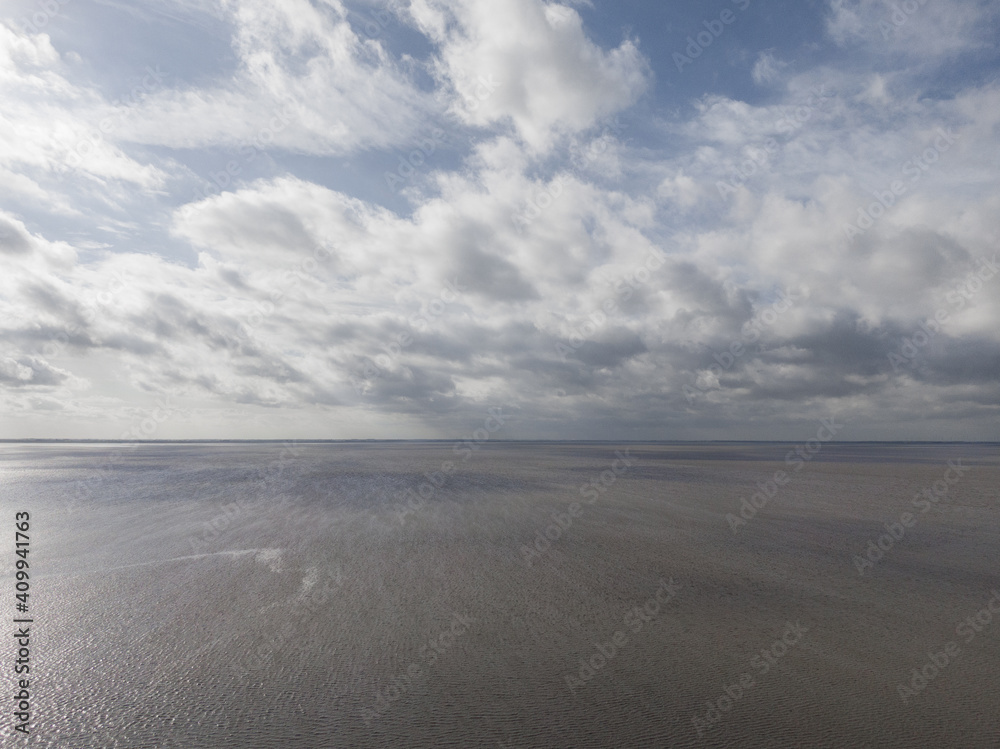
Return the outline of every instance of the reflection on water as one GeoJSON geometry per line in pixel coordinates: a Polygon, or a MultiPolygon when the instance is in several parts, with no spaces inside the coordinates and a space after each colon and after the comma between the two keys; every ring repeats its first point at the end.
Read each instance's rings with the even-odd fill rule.
{"type": "MultiPolygon", "coordinates": [[[[621,445],[490,443],[466,461],[456,460],[451,443],[149,444],[143,445],[2,444],[0,454],[4,518],[24,509],[32,512],[33,732],[33,747],[288,747],[934,746],[986,746],[1000,731],[995,709],[999,639],[982,636],[909,706],[898,701],[897,686],[996,588],[998,452],[995,445],[828,445],[736,535],[724,520],[755,487],[781,467],[792,444],[629,444],[637,463],[620,469],[588,505],[582,490],[608,472],[621,445]],[[938,478],[947,459],[960,457],[974,467],[949,497],[864,578],[856,573],[851,556],[921,488],[938,478]],[[742,676],[755,653],[781,636],[790,622],[802,622],[810,633],[699,739],[694,718],[705,719],[706,705],[742,676]],[[640,612],[665,580],[676,581],[677,593],[648,620],[640,612]],[[581,690],[566,685],[596,653],[605,653],[581,690]],[[523,550],[540,536],[550,541],[529,565],[523,550]],[[435,475],[447,460],[456,461],[453,473],[435,475]]],[[[4,557],[4,580],[12,580],[12,558],[4,557]]]]}

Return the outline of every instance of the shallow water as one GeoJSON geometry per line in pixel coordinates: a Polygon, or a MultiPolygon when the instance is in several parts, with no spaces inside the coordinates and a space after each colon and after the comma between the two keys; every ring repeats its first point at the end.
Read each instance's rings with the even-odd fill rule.
{"type": "MultiPolygon", "coordinates": [[[[955,627],[984,608],[999,585],[998,445],[827,444],[798,470],[784,458],[795,445],[722,443],[634,445],[489,443],[467,456],[449,443],[109,444],[0,444],[1,513],[12,540],[15,511],[31,512],[32,735],[19,743],[39,747],[496,747],[729,746],[738,747],[996,746],[1000,723],[995,707],[1000,683],[1000,616],[966,642],[955,627]],[[854,560],[946,473],[949,458],[970,469],[873,564],[859,571],[854,560]],[[897,688],[951,640],[961,652],[904,703],[897,688]],[[781,469],[790,480],[735,532],[726,518],[781,469]],[[627,447],[631,465],[613,461],[627,447]]],[[[13,615],[13,543],[3,552],[4,616],[13,615]]],[[[2,653],[5,690],[12,689],[13,642],[2,653]]]]}

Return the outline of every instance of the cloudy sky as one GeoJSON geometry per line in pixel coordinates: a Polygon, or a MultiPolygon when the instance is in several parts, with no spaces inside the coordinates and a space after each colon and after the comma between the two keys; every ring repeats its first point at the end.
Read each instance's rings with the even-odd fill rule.
{"type": "Polygon", "coordinates": [[[0,438],[451,438],[473,433],[495,407],[509,417],[495,438],[646,439],[807,439],[828,416],[843,424],[838,439],[1000,439],[1000,80],[1000,3],[976,0],[602,0],[559,3],[517,0],[6,0],[0,20],[0,438]]]}

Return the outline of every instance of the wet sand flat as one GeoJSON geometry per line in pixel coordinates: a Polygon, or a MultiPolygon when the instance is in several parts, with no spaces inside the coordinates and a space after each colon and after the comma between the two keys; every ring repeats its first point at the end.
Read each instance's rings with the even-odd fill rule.
{"type": "MultiPolygon", "coordinates": [[[[33,707],[30,746],[45,747],[696,747],[996,747],[1000,733],[1000,514],[1000,451],[997,444],[824,444],[815,451],[778,443],[682,443],[628,444],[487,442],[470,451],[445,442],[205,444],[0,444],[3,518],[27,509],[32,517],[33,707]]],[[[3,580],[12,601],[13,557],[5,550],[3,580]]],[[[14,643],[4,642],[2,658],[12,663],[14,643]]]]}

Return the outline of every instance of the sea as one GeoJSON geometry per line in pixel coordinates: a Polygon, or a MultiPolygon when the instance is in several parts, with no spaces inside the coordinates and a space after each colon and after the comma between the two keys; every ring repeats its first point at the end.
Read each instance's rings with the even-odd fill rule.
{"type": "Polygon", "coordinates": [[[0,444],[0,614],[7,622],[0,652],[3,747],[164,749],[618,747],[1000,747],[1000,445],[993,443],[845,443],[815,439],[800,444],[748,442],[176,442],[172,443],[8,442],[0,444]]]}

